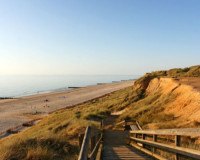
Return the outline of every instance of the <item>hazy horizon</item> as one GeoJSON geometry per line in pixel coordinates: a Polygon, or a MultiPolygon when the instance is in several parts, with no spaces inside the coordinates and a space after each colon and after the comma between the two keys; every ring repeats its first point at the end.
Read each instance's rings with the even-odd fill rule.
{"type": "Polygon", "coordinates": [[[0,5],[0,75],[142,75],[147,72],[166,69],[191,66],[199,64],[200,54],[200,19],[200,1],[196,0],[170,0],[166,1],[154,0],[144,0],[140,1],[136,0],[128,0],[124,1],[116,0],[108,0],[96,1],[88,0],[84,1],[80,0],[56,0],[58,1],[50,0],[28,0],[1,0],[0,5]]]}
{"type": "Polygon", "coordinates": [[[140,76],[128,75],[62,75],[58,76],[50,75],[39,75],[33,76],[35,75],[11,76],[13,75],[5,76],[1,76],[0,74],[0,98],[3,97],[24,96],[31,95],[39,93],[56,91],[60,91],[68,89],[68,87],[72,86],[75,87],[81,87],[91,85],[95,85],[98,83],[110,83],[114,81],[117,81],[135,79],[139,77],[140,76]]]}

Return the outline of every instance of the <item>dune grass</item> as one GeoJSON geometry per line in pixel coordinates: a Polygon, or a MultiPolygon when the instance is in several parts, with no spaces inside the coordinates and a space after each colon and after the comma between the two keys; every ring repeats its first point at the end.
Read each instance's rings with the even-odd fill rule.
{"type": "Polygon", "coordinates": [[[160,122],[159,128],[173,128],[177,126],[174,120],[174,114],[164,114],[165,105],[173,101],[177,96],[173,94],[169,94],[164,96],[158,90],[155,94],[146,95],[145,91],[152,79],[156,77],[165,77],[188,76],[200,76],[200,65],[188,68],[182,69],[175,69],[167,71],[161,71],[149,73],[139,79],[135,83],[135,87],[130,87],[112,93],[100,98],[98,98],[76,106],[70,109],[64,109],[51,114],[34,126],[18,134],[0,140],[0,159],[3,160],[54,160],[72,160],[77,158],[79,150],[78,141],[78,134],[85,131],[86,125],[99,126],[100,120],[108,116],[111,112],[125,110],[125,112],[120,116],[118,120],[127,119],[138,120],[144,129],[148,124],[160,122]]]}
{"type": "Polygon", "coordinates": [[[176,95],[170,94],[163,96],[162,95],[160,92],[156,92],[155,94],[151,95],[149,95],[138,101],[129,105],[128,110],[130,112],[125,112],[125,113],[121,115],[120,119],[130,119],[139,121],[141,126],[142,124],[143,128],[144,128],[148,127],[145,125],[153,123],[158,123],[163,124],[158,128],[171,128],[175,127],[173,123],[174,117],[174,115],[172,114],[166,114],[163,112],[166,104],[172,102],[176,97],[176,95]],[[164,123],[164,124],[161,123],[165,122],[164,123]]]}
{"type": "Polygon", "coordinates": [[[38,159],[47,160],[55,159],[62,160],[69,160],[76,159],[79,151],[78,142],[78,134],[84,131],[87,125],[99,126],[99,121],[104,118],[108,115],[113,111],[121,110],[122,109],[129,104],[127,101],[132,98],[134,88],[130,87],[125,89],[115,92],[105,96],[74,107],[70,109],[64,109],[56,112],[46,117],[40,122],[34,126],[20,133],[6,138],[0,141],[0,159],[3,160],[13,159],[14,160],[40,160],[38,159]]]}
{"type": "Polygon", "coordinates": [[[132,87],[128,87],[128,88],[117,91],[100,98],[95,99],[70,109],[65,109],[52,113],[37,124],[29,129],[20,133],[16,135],[11,136],[0,141],[0,159],[5,160],[9,159],[18,160],[37,160],[41,159],[46,160],[56,159],[61,160],[68,160],[77,159],[78,154],[79,150],[78,141],[78,134],[84,131],[87,125],[97,126],[98,128],[100,120],[110,115],[111,112],[118,111],[128,108],[128,112],[123,113],[119,118],[118,121],[127,118],[135,120],[139,120],[142,126],[144,126],[149,123],[152,123],[158,121],[168,121],[173,120],[173,115],[161,115],[163,110],[163,105],[173,99],[175,97],[166,96],[164,99],[159,92],[151,96],[145,96],[139,91],[132,87]]]}

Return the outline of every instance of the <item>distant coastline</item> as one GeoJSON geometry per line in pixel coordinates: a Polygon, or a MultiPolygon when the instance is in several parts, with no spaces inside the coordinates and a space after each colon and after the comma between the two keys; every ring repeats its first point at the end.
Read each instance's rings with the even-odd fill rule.
{"type": "Polygon", "coordinates": [[[13,133],[16,133],[22,129],[22,125],[25,124],[25,128],[27,123],[37,120],[59,109],[68,108],[73,106],[87,101],[96,98],[103,96],[110,93],[133,85],[134,81],[131,80],[127,81],[121,81],[117,83],[108,83],[100,85],[91,85],[79,88],[71,89],[63,91],[56,91],[48,93],[39,94],[35,94],[30,96],[22,96],[24,97],[13,99],[15,100],[9,99],[0,101],[0,110],[1,108],[0,117],[0,137],[5,137],[13,133]]]}
{"type": "Polygon", "coordinates": [[[112,83],[119,82],[129,80],[137,79],[139,76],[126,75],[99,75],[80,76],[76,75],[78,76],[1,76],[0,79],[0,99],[9,99],[18,98],[26,96],[36,95],[38,94],[49,93],[59,91],[66,91],[75,87],[82,87],[92,85],[108,83],[114,82],[112,83]]]}

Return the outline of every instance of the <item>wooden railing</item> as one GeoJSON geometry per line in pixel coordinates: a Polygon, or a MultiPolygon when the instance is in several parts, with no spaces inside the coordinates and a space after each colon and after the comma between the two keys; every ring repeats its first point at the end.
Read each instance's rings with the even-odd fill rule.
{"type": "MultiPolygon", "coordinates": [[[[171,159],[180,160],[192,159],[190,160],[200,159],[200,150],[189,148],[188,146],[186,147],[185,143],[189,140],[193,140],[193,145],[195,140],[200,139],[200,128],[196,128],[174,129],[170,129],[148,130],[142,130],[138,122],[132,123],[126,121],[122,121],[115,125],[118,125],[126,127],[128,125],[135,125],[135,130],[129,131],[130,135],[129,139],[130,145],[155,158],[161,160],[166,160],[171,159]]],[[[101,160],[102,141],[102,137],[103,131],[90,127],[87,127],[84,135],[80,135],[79,141],[81,148],[78,160],[101,160]]],[[[103,124],[101,122],[101,127],[103,124]]],[[[195,148],[195,144],[193,147],[195,148]]],[[[200,149],[200,144],[199,147],[200,149]]]]}
{"type": "MultiPolygon", "coordinates": [[[[102,131],[101,129],[97,129],[90,126],[89,125],[86,129],[84,136],[83,134],[80,134],[79,137],[79,144],[81,149],[80,150],[79,156],[78,160],[100,160],[101,156],[102,144],[101,145],[102,139],[102,131]]],[[[101,126],[102,128],[102,124],[101,122],[101,126]]]]}
{"type": "Polygon", "coordinates": [[[193,129],[190,128],[186,129],[170,129],[150,130],[138,130],[130,131],[130,144],[134,147],[144,152],[153,156],[158,159],[170,159],[168,158],[164,158],[160,153],[160,155],[155,151],[158,150],[163,151],[169,153],[172,157],[174,154],[174,159],[179,160],[183,157],[194,159],[200,159],[200,151],[198,150],[187,148],[183,146],[183,139],[190,137],[196,138],[200,138],[200,129],[193,129]]]}
{"type": "Polygon", "coordinates": [[[116,123],[116,126],[120,127],[119,126],[125,130],[132,130],[133,127],[135,130],[142,130],[141,126],[139,125],[138,121],[127,120],[123,120],[123,121],[116,123]]]}

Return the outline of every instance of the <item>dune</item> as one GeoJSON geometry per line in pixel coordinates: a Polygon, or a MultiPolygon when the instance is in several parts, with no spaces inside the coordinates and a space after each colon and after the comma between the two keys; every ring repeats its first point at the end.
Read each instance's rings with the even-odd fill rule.
{"type": "Polygon", "coordinates": [[[97,85],[89,86],[81,88],[65,91],[46,93],[42,94],[38,94],[30,96],[22,97],[17,99],[1,100],[0,103],[0,133],[29,121],[36,119],[41,118],[46,115],[59,109],[70,107],[87,101],[104,95],[117,90],[133,85],[133,81],[123,81],[125,82],[112,83],[97,85]]]}

